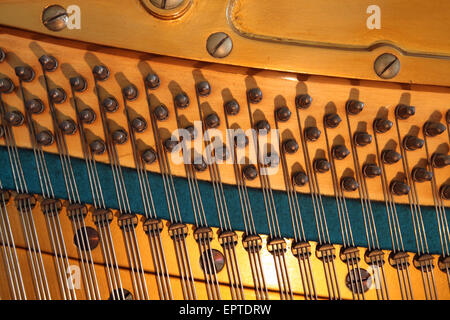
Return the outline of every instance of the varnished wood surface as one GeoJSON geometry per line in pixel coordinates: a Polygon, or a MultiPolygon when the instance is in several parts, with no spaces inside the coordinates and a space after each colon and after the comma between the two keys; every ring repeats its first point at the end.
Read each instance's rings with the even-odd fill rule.
{"type": "MultiPolygon", "coordinates": [[[[137,99],[128,103],[133,114],[142,116],[149,122],[149,109],[144,91],[143,77],[150,71],[157,73],[161,80],[160,88],[150,91],[152,110],[161,103],[169,107],[169,119],[160,124],[162,138],[168,138],[177,127],[174,111],[173,97],[183,91],[190,97],[191,104],[188,108],[179,111],[182,125],[191,124],[199,118],[194,84],[202,80],[208,80],[213,90],[208,97],[200,99],[202,111],[206,114],[215,111],[221,119],[221,124],[217,129],[226,137],[223,103],[234,97],[239,103],[242,109],[238,116],[229,117],[231,128],[250,129],[250,124],[246,101],[246,91],[257,86],[262,90],[264,99],[259,103],[250,107],[255,121],[266,118],[274,129],[274,111],[277,107],[287,106],[293,115],[287,123],[280,123],[280,133],[282,138],[292,137],[299,141],[300,137],[294,104],[295,96],[306,92],[314,99],[310,108],[298,112],[303,127],[315,125],[323,132],[318,142],[308,143],[311,157],[327,155],[322,119],[325,114],[336,111],[344,121],[338,128],[328,130],[330,144],[345,142],[346,146],[350,149],[348,129],[345,119],[345,102],[350,99],[357,99],[365,103],[365,108],[359,115],[350,117],[352,132],[364,130],[373,135],[372,124],[374,119],[380,116],[390,118],[395,124],[394,109],[400,103],[416,106],[416,115],[398,123],[401,135],[413,134],[423,138],[422,127],[427,120],[445,122],[444,116],[449,107],[450,89],[444,87],[409,85],[349,80],[316,76],[297,76],[287,73],[248,70],[244,68],[232,67],[143,55],[111,49],[104,49],[67,42],[45,41],[42,37],[23,38],[24,34],[4,30],[0,36],[1,46],[8,51],[8,58],[0,66],[0,73],[11,78],[17,84],[14,67],[27,64],[36,71],[36,80],[24,84],[25,91],[47,104],[47,98],[38,57],[45,53],[52,55],[58,59],[60,66],[56,71],[48,74],[51,88],[62,87],[68,94],[67,102],[56,105],[60,121],[67,118],[76,119],[68,78],[79,74],[86,78],[88,85],[87,91],[77,95],[81,107],[90,106],[97,112],[97,122],[85,127],[92,133],[91,139],[96,136],[103,138],[103,130],[98,112],[99,108],[91,70],[95,64],[104,64],[111,70],[111,77],[106,81],[100,83],[102,99],[108,96],[114,96],[120,104],[119,111],[108,115],[113,128],[127,128],[121,89],[131,83],[137,87],[140,93],[137,99]]],[[[387,133],[378,135],[380,148],[395,147],[399,152],[396,125],[387,133]]],[[[428,140],[430,153],[437,152],[448,153],[448,136],[443,134],[428,140]]],[[[117,147],[122,166],[135,167],[130,142],[117,147]]],[[[79,133],[66,137],[70,155],[82,158],[82,152],[79,133]]],[[[430,183],[418,184],[420,205],[433,205],[430,183]]],[[[372,200],[384,201],[379,179],[368,179],[368,188],[372,200]]],[[[23,104],[17,91],[3,96],[8,109],[23,110],[23,104]]],[[[21,147],[31,147],[26,126],[14,128],[17,145],[21,147]]],[[[377,153],[373,142],[366,147],[358,148],[360,162],[372,161],[377,153]]],[[[301,147],[298,152],[287,156],[288,168],[305,168],[301,147]]],[[[223,183],[236,184],[232,164],[221,164],[220,167],[223,183]]],[[[34,117],[40,128],[53,130],[51,117],[47,109],[34,117]]],[[[409,165],[411,169],[426,158],[425,148],[408,153],[409,165]]],[[[319,175],[322,194],[334,195],[330,174],[319,175]]],[[[152,131],[148,129],[145,133],[136,135],[142,146],[155,146],[152,131]]],[[[285,189],[282,169],[270,177],[273,189],[285,189]]],[[[403,170],[400,162],[386,167],[389,181],[403,170]]],[[[339,162],[339,175],[346,169],[355,170],[351,156],[339,162]]],[[[437,186],[443,183],[449,178],[448,169],[436,169],[437,186]]],[[[185,176],[184,164],[172,164],[172,173],[177,176],[185,176]]],[[[159,165],[156,163],[146,167],[149,171],[159,172],[159,165]]],[[[210,180],[208,171],[198,174],[199,179],[210,180]]],[[[404,196],[395,198],[400,203],[408,203],[408,198],[404,196]]],[[[56,154],[56,144],[43,149],[56,154]]],[[[248,186],[260,187],[258,178],[248,186]]],[[[298,192],[309,193],[308,187],[300,187],[298,192]]],[[[109,162],[105,154],[97,160],[109,162]]],[[[358,193],[347,193],[347,197],[358,197],[358,193]]]]}

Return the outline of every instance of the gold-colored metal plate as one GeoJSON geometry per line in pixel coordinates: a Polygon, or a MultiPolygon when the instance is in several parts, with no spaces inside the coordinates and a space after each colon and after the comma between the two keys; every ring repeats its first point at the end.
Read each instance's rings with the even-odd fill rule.
{"type": "Polygon", "coordinates": [[[80,8],[80,29],[65,29],[56,33],[49,30],[41,23],[42,9],[49,4],[40,1],[10,0],[0,2],[0,24],[69,39],[169,56],[273,70],[363,79],[380,80],[374,71],[374,61],[380,55],[387,52],[394,54],[399,58],[401,65],[400,73],[389,81],[439,85],[450,85],[450,46],[448,38],[449,22],[448,15],[450,5],[445,1],[421,2],[417,0],[376,1],[381,10],[381,29],[368,29],[366,24],[371,15],[367,13],[368,1],[344,1],[326,3],[322,1],[258,1],[224,0],[206,1],[194,0],[187,12],[177,19],[164,20],[154,16],[137,0],[125,2],[101,0],[94,1],[70,0],[61,0],[57,3],[65,8],[76,5],[80,8]],[[227,57],[218,60],[207,53],[206,46],[208,36],[216,32],[226,32],[233,40],[233,49],[227,57]],[[316,27],[319,23],[323,24],[321,28],[316,27]],[[254,35],[264,35],[262,39],[254,35]],[[359,50],[342,48],[345,46],[359,50]],[[304,45],[312,42],[317,45],[304,45]]]}

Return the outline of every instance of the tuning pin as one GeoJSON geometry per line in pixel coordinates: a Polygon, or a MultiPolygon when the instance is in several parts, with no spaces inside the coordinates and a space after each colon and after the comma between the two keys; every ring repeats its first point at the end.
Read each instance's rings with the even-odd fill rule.
{"type": "Polygon", "coordinates": [[[292,177],[292,182],[293,180],[294,185],[299,186],[303,186],[307,184],[309,180],[308,176],[302,171],[297,171],[299,172],[294,173],[292,177]]]}
{"type": "Polygon", "coordinates": [[[131,84],[122,89],[123,96],[129,101],[132,101],[137,99],[138,95],[138,90],[135,85],[131,84]]]}
{"type": "Polygon", "coordinates": [[[219,116],[215,113],[211,113],[206,117],[205,122],[208,128],[217,128],[220,124],[220,120],[219,116]]]}
{"type": "Polygon", "coordinates": [[[204,157],[199,156],[194,159],[193,168],[198,172],[202,172],[206,170],[207,169],[207,165],[203,158],[204,157]]]}
{"type": "Polygon", "coordinates": [[[312,100],[311,96],[308,94],[299,94],[301,95],[297,95],[295,99],[295,103],[297,108],[305,109],[311,106],[312,100]]]}
{"type": "Polygon", "coordinates": [[[373,164],[364,164],[362,168],[362,171],[365,177],[372,178],[376,177],[381,175],[381,171],[379,167],[377,165],[373,164]]]}
{"type": "Polygon", "coordinates": [[[249,90],[248,90],[247,94],[249,102],[255,104],[259,103],[262,99],[263,97],[262,92],[260,88],[253,88],[249,90]]]}
{"type": "Polygon", "coordinates": [[[258,175],[258,171],[255,165],[251,164],[250,165],[246,165],[243,169],[243,174],[246,179],[250,181],[255,179],[258,175]]]}
{"type": "Polygon", "coordinates": [[[157,156],[156,152],[153,148],[149,148],[145,150],[144,150],[141,155],[142,160],[147,164],[151,164],[155,162],[157,158],[157,156]]]}
{"type": "Polygon", "coordinates": [[[208,96],[211,92],[211,88],[209,82],[207,81],[202,81],[198,83],[197,82],[196,89],[199,95],[204,97],[208,96]]]}
{"type": "Polygon", "coordinates": [[[423,130],[425,135],[427,136],[434,137],[442,133],[446,130],[446,126],[442,124],[439,122],[433,122],[427,121],[424,125],[423,130]]]}
{"type": "Polygon", "coordinates": [[[177,94],[174,99],[174,103],[177,108],[183,109],[189,106],[190,102],[190,100],[186,93],[182,92],[182,93],[177,94]]]}
{"type": "Polygon", "coordinates": [[[33,69],[31,67],[27,66],[19,66],[15,68],[15,73],[18,78],[22,81],[27,82],[31,82],[35,77],[35,73],[33,69]]]}
{"type": "Polygon", "coordinates": [[[291,112],[288,107],[284,106],[276,109],[276,114],[277,120],[284,122],[289,120],[291,116],[291,112]]]}
{"type": "Polygon", "coordinates": [[[261,120],[257,122],[255,128],[258,132],[258,134],[262,135],[266,135],[270,130],[271,129],[270,126],[269,122],[266,120],[261,120]]]}
{"type": "Polygon", "coordinates": [[[71,119],[65,119],[67,120],[63,120],[59,125],[59,127],[64,134],[71,135],[75,133],[77,129],[76,123],[71,119]]]}
{"type": "Polygon", "coordinates": [[[402,158],[401,154],[397,152],[394,150],[383,150],[381,154],[381,158],[384,163],[389,164],[393,164],[397,162],[402,158]]]}
{"type": "Polygon", "coordinates": [[[415,136],[408,135],[404,137],[403,142],[403,146],[406,150],[411,151],[413,151],[422,148],[424,144],[424,140],[421,139],[415,136]]]}
{"type": "Polygon", "coordinates": [[[359,187],[359,185],[357,181],[352,177],[343,177],[341,180],[341,186],[344,190],[348,192],[352,192],[358,189],[359,187]]]}
{"type": "Polygon", "coordinates": [[[384,119],[378,118],[374,120],[374,127],[376,132],[379,133],[384,133],[388,131],[392,128],[393,124],[393,122],[387,119],[384,119]]]}
{"type": "Polygon", "coordinates": [[[10,126],[21,126],[24,122],[24,117],[22,113],[20,111],[14,110],[14,111],[5,112],[4,119],[10,126]]]}
{"type": "Polygon", "coordinates": [[[105,110],[112,113],[117,111],[119,107],[118,101],[114,97],[110,96],[112,97],[108,97],[103,100],[102,105],[105,110]]]}
{"type": "Polygon", "coordinates": [[[431,164],[436,168],[443,168],[450,164],[450,155],[446,155],[441,153],[434,153],[431,157],[431,164]]]}
{"type": "Polygon", "coordinates": [[[403,104],[399,104],[396,108],[395,110],[395,114],[398,119],[402,119],[403,120],[407,119],[415,114],[415,107],[413,106],[408,106],[403,104]]]}
{"type": "Polygon", "coordinates": [[[283,150],[288,153],[291,154],[296,153],[299,147],[299,146],[295,139],[288,139],[283,142],[283,150]]]}
{"type": "Polygon", "coordinates": [[[235,134],[234,138],[234,142],[237,148],[245,148],[249,143],[249,139],[247,135],[246,135],[242,132],[235,134]]]}
{"type": "Polygon", "coordinates": [[[354,100],[348,100],[346,104],[346,110],[349,114],[356,115],[360,113],[363,109],[364,107],[364,103],[360,101],[354,100]]]}
{"type": "Polygon", "coordinates": [[[309,127],[305,129],[305,136],[308,141],[314,141],[318,140],[321,134],[321,131],[316,127],[309,127]]]}
{"type": "Polygon", "coordinates": [[[89,144],[91,150],[94,154],[99,155],[104,153],[106,149],[106,146],[103,140],[98,139],[93,141],[89,144]]]}
{"type": "Polygon", "coordinates": [[[87,107],[80,112],[80,118],[83,123],[89,124],[93,123],[96,119],[96,114],[92,108],[87,107]]]}
{"type": "Polygon", "coordinates": [[[409,193],[410,189],[410,188],[408,185],[401,181],[397,180],[393,180],[390,185],[390,191],[395,195],[401,196],[402,195],[406,195],[409,193]]]}
{"type": "Polygon", "coordinates": [[[326,159],[318,158],[320,159],[315,159],[313,162],[313,167],[316,172],[323,173],[328,172],[330,169],[330,164],[326,159]]]}
{"type": "Polygon", "coordinates": [[[52,102],[58,104],[65,102],[67,96],[65,92],[62,88],[54,88],[49,91],[49,96],[52,102]]]}
{"type": "Polygon", "coordinates": [[[216,148],[214,150],[214,155],[217,159],[226,160],[230,157],[230,153],[226,145],[222,145],[224,146],[216,148]]]}
{"type": "Polygon", "coordinates": [[[131,125],[134,130],[139,133],[141,133],[145,131],[147,127],[147,122],[143,117],[139,116],[135,118],[132,121],[131,125]]]}
{"type": "Polygon", "coordinates": [[[224,107],[228,115],[235,115],[239,113],[240,109],[239,103],[234,99],[227,101],[224,105],[224,107]]]}
{"type": "Polygon", "coordinates": [[[176,149],[179,145],[179,142],[170,138],[169,138],[164,141],[164,146],[167,151],[170,152],[176,151],[176,149]]]}
{"type": "Polygon", "coordinates": [[[96,65],[95,67],[94,65],[93,72],[94,78],[99,81],[104,81],[108,79],[110,75],[110,71],[109,70],[106,66],[102,65],[96,65]]]}
{"type": "Polygon", "coordinates": [[[112,139],[114,143],[119,144],[123,144],[128,140],[128,136],[127,132],[122,129],[118,129],[112,133],[112,139]]]}
{"type": "Polygon", "coordinates": [[[144,80],[146,84],[149,89],[155,89],[159,87],[160,85],[160,79],[158,75],[153,73],[149,73],[144,80]]]}
{"type": "Polygon", "coordinates": [[[332,154],[335,159],[340,160],[345,159],[350,153],[350,152],[346,147],[345,145],[336,145],[332,147],[332,154]]]}
{"type": "Polygon", "coordinates": [[[11,93],[16,88],[11,80],[12,79],[7,78],[1,78],[0,81],[0,92],[3,93],[11,93]]]}
{"type": "Polygon", "coordinates": [[[50,131],[46,130],[39,132],[36,136],[36,141],[39,145],[43,146],[47,146],[52,145],[54,141],[54,137],[52,133],[50,131]]]}
{"type": "Polygon", "coordinates": [[[365,146],[371,143],[372,141],[372,137],[369,133],[365,132],[356,132],[354,135],[354,143],[359,146],[365,146]]]}
{"type": "Polygon", "coordinates": [[[58,66],[58,62],[55,57],[48,55],[44,55],[39,58],[39,61],[45,71],[50,72],[55,71],[58,66]]]}
{"type": "Polygon", "coordinates": [[[328,128],[335,128],[340,124],[341,120],[341,119],[338,114],[334,113],[330,114],[325,115],[324,120],[325,126],[328,128]]]}
{"type": "Polygon", "coordinates": [[[412,170],[411,174],[414,181],[419,182],[431,181],[433,176],[432,172],[428,171],[425,168],[417,167],[412,170]]]}
{"type": "Polygon", "coordinates": [[[167,108],[164,104],[160,104],[159,106],[154,109],[153,113],[157,120],[162,121],[168,118],[169,114],[169,112],[167,108]]]}
{"type": "Polygon", "coordinates": [[[87,88],[87,83],[85,79],[81,76],[76,76],[69,79],[72,89],[77,92],[82,92],[86,90],[87,88]]]}
{"type": "Polygon", "coordinates": [[[442,199],[446,200],[450,200],[450,184],[445,184],[441,186],[439,192],[442,199]]]}
{"type": "Polygon", "coordinates": [[[1,48],[0,49],[0,63],[4,61],[6,57],[6,55],[5,51],[1,48]]]}
{"type": "Polygon", "coordinates": [[[191,140],[195,140],[197,136],[197,130],[194,126],[190,125],[185,128],[185,130],[187,130],[189,134],[191,140]]]}
{"type": "Polygon", "coordinates": [[[25,107],[30,113],[34,114],[38,114],[43,112],[45,108],[43,103],[40,99],[36,98],[34,99],[33,99],[26,101],[25,106],[25,107]]]}

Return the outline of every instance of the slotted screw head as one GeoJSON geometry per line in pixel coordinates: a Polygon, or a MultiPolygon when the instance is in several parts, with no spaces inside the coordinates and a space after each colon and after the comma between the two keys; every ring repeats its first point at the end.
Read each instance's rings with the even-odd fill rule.
{"type": "Polygon", "coordinates": [[[389,53],[385,53],[377,57],[377,58],[374,63],[374,70],[375,72],[380,78],[385,79],[391,79],[393,78],[399,73],[400,69],[400,62],[398,58],[394,55],[389,53]]]}
{"type": "Polygon", "coordinates": [[[66,10],[62,6],[56,5],[52,5],[45,8],[42,15],[42,22],[49,30],[54,31],[59,31],[63,30],[66,26],[68,22],[68,16],[66,10]]]}
{"type": "Polygon", "coordinates": [[[216,58],[223,58],[229,55],[232,49],[233,45],[231,38],[227,34],[223,32],[218,32],[210,35],[207,40],[206,47],[207,50],[210,55],[216,58]]]}

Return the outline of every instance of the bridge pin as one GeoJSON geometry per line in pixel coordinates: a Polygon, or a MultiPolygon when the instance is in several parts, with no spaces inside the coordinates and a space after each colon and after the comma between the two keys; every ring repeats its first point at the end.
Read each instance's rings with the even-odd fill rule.
{"type": "Polygon", "coordinates": [[[146,84],[149,89],[155,89],[159,87],[160,85],[160,79],[158,75],[154,73],[149,73],[144,80],[146,84]]]}
{"type": "Polygon", "coordinates": [[[442,199],[446,200],[450,200],[450,184],[445,184],[441,186],[439,192],[442,199]]]}
{"type": "Polygon", "coordinates": [[[292,182],[293,180],[294,185],[299,186],[303,186],[307,184],[309,180],[308,176],[303,171],[299,171],[295,173],[294,173],[292,177],[292,182]]]}
{"type": "Polygon", "coordinates": [[[365,177],[372,178],[376,177],[381,175],[381,171],[379,167],[377,165],[373,164],[364,164],[362,168],[362,171],[365,177]]]}
{"type": "Polygon", "coordinates": [[[363,109],[364,107],[364,103],[360,101],[356,100],[348,100],[346,104],[346,112],[352,115],[356,115],[360,113],[363,109]]]}
{"type": "Polygon", "coordinates": [[[282,107],[277,108],[276,113],[277,120],[284,122],[289,120],[291,116],[291,112],[288,107],[284,106],[282,107]]]}
{"type": "Polygon", "coordinates": [[[352,192],[358,189],[359,187],[359,185],[357,181],[352,177],[345,177],[341,179],[341,186],[344,190],[348,192],[352,192]]]}
{"type": "Polygon", "coordinates": [[[211,87],[208,81],[202,81],[198,83],[197,82],[196,89],[197,91],[200,96],[204,97],[208,96],[211,92],[211,87]]]}
{"type": "MultiPolygon", "coordinates": [[[[190,126],[185,127],[185,129],[188,133],[190,137],[191,140],[195,140],[197,136],[198,133],[196,128],[192,125],[188,125],[190,126]]],[[[183,138],[182,136],[181,138],[183,138]]]]}
{"type": "Polygon", "coordinates": [[[354,143],[359,146],[365,146],[371,143],[372,141],[372,136],[366,132],[356,132],[354,135],[354,143]]]}
{"type": "Polygon", "coordinates": [[[205,121],[208,128],[215,128],[219,127],[220,123],[220,119],[218,115],[215,113],[211,113],[206,117],[205,121]]]}
{"type": "Polygon", "coordinates": [[[406,195],[409,193],[410,189],[410,188],[408,185],[401,181],[397,180],[393,180],[390,185],[390,190],[392,194],[400,196],[402,195],[406,195]]]}
{"type": "Polygon", "coordinates": [[[291,154],[295,153],[299,148],[299,146],[295,139],[287,139],[287,140],[283,142],[283,150],[288,153],[291,154]]]}
{"type": "Polygon", "coordinates": [[[169,152],[173,152],[176,151],[178,146],[179,146],[179,142],[175,140],[172,140],[172,138],[169,138],[164,141],[164,145],[165,149],[169,152]]]}
{"type": "Polygon", "coordinates": [[[142,152],[141,157],[144,162],[148,164],[151,164],[155,162],[157,158],[157,156],[156,152],[153,148],[149,148],[142,152]]]}
{"type": "Polygon", "coordinates": [[[332,154],[335,159],[340,160],[345,159],[350,153],[350,152],[345,145],[336,145],[332,147],[332,154]]]}
{"type": "Polygon", "coordinates": [[[378,118],[374,120],[374,127],[377,133],[384,133],[388,131],[392,128],[393,124],[393,122],[387,119],[382,119],[378,118]]]}
{"type": "Polygon", "coordinates": [[[249,137],[242,132],[239,133],[237,133],[234,137],[234,142],[236,146],[236,147],[241,148],[245,148],[249,143],[249,137]]]}
{"type": "Polygon", "coordinates": [[[97,65],[93,68],[92,72],[93,71],[94,78],[99,81],[103,81],[108,79],[110,75],[110,71],[109,70],[106,66],[102,65],[97,65]]]}
{"type": "Polygon", "coordinates": [[[305,109],[309,107],[311,105],[312,101],[312,99],[310,95],[308,94],[299,94],[301,95],[297,95],[295,99],[295,103],[297,108],[305,109]]]}
{"type": "Polygon", "coordinates": [[[4,130],[3,126],[0,126],[0,139],[3,138],[4,134],[4,130]]]}
{"type": "Polygon", "coordinates": [[[398,119],[406,120],[407,119],[415,114],[415,107],[413,106],[408,106],[403,104],[399,104],[396,108],[395,110],[395,114],[398,119]]]}
{"type": "Polygon", "coordinates": [[[226,145],[222,145],[224,146],[216,148],[214,150],[214,156],[217,158],[221,160],[226,160],[230,157],[230,153],[226,145]]]}
{"type": "Polygon", "coordinates": [[[59,127],[64,134],[71,135],[75,133],[77,129],[76,123],[71,119],[65,119],[67,120],[63,120],[59,125],[59,127]]]}
{"type": "Polygon", "coordinates": [[[58,104],[62,103],[66,101],[67,96],[65,92],[62,88],[54,88],[49,91],[50,100],[54,103],[58,104]]]}
{"type": "Polygon", "coordinates": [[[446,130],[446,126],[439,122],[433,122],[427,121],[424,125],[423,130],[425,135],[427,136],[434,137],[441,134],[442,133],[446,130]]]}
{"type": "Polygon", "coordinates": [[[305,136],[308,141],[314,141],[318,140],[321,134],[321,131],[316,127],[309,127],[305,129],[305,136]]]}
{"type": "Polygon", "coordinates": [[[36,140],[39,145],[46,146],[52,145],[54,141],[54,137],[53,134],[49,131],[48,130],[44,130],[44,131],[39,132],[36,137],[36,140]]]}
{"type": "Polygon", "coordinates": [[[422,148],[424,144],[424,140],[421,139],[415,136],[408,135],[404,137],[403,142],[403,146],[406,150],[411,151],[417,150],[422,148]]]}
{"type": "Polygon", "coordinates": [[[228,115],[235,115],[239,113],[240,109],[239,103],[234,99],[231,100],[226,102],[224,106],[225,109],[228,115]]]}
{"type": "Polygon", "coordinates": [[[254,180],[258,175],[258,171],[255,165],[251,164],[250,165],[246,165],[243,169],[243,174],[246,179],[250,181],[254,180]]]}
{"type": "Polygon", "coordinates": [[[39,99],[35,98],[37,99],[32,99],[27,101],[25,105],[26,109],[31,113],[34,114],[38,114],[43,112],[44,110],[44,106],[43,102],[39,99]]]}
{"type": "Polygon", "coordinates": [[[413,169],[411,174],[414,181],[419,182],[431,181],[433,176],[432,172],[428,171],[425,168],[417,167],[413,169]]]}
{"type": "Polygon", "coordinates": [[[24,122],[24,117],[22,113],[19,111],[15,110],[13,111],[5,112],[4,119],[9,125],[14,126],[21,126],[24,122]]]}
{"type": "Polygon", "coordinates": [[[446,155],[441,153],[434,153],[431,157],[431,164],[436,168],[443,168],[450,164],[450,155],[446,155]]]}
{"type": "Polygon", "coordinates": [[[0,92],[3,93],[10,93],[14,91],[15,87],[12,81],[8,78],[1,78],[0,81],[0,92]]]}
{"type": "Polygon", "coordinates": [[[122,89],[123,96],[128,100],[131,101],[136,100],[138,96],[138,90],[135,85],[131,84],[122,89]]]}
{"type": "Polygon", "coordinates": [[[83,109],[80,113],[80,118],[83,123],[89,124],[93,123],[96,119],[96,114],[93,109],[92,109],[88,107],[88,108],[83,109]]]}
{"type": "Polygon", "coordinates": [[[58,65],[58,62],[56,58],[52,56],[48,55],[44,55],[39,58],[39,61],[45,71],[51,72],[57,69],[58,65]]]}
{"type": "Polygon", "coordinates": [[[206,170],[207,169],[207,165],[203,158],[204,157],[199,156],[195,158],[193,164],[194,169],[198,172],[202,172],[206,170]]]}
{"type": "Polygon", "coordinates": [[[127,131],[126,133],[123,129],[119,129],[115,131],[114,131],[112,135],[112,140],[117,144],[123,144],[128,140],[128,136],[127,131]]]}
{"type": "Polygon", "coordinates": [[[102,105],[105,110],[109,112],[114,112],[118,110],[119,106],[119,105],[117,101],[114,97],[108,97],[103,100],[102,105]]]}
{"type": "Polygon", "coordinates": [[[5,51],[1,48],[0,49],[0,63],[4,61],[6,57],[6,55],[5,51]]]}
{"type": "Polygon", "coordinates": [[[446,120],[447,124],[450,124],[450,108],[446,113],[446,120]]]}
{"type": "Polygon", "coordinates": [[[262,100],[263,96],[262,92],[260,88],[253,88],[249,90],[248,91],[247,93],[248,99],[251,103],[256,104],[260,102],[262,100]]]}
{"type": "Polygon", "coordinates": [[[190,100],[186,93],[182,92],[182,93],[177,94],[174,99],[174,103],[177,108],[183,109],[188,107],[190,103],[190,100]]]}
{"type": "Polygon", "coordinates": [[[132,127],[136,132],[141,133],[145,131],[147,127],[147,122],[143,117],[139,116],[135,118],[134,118],[131,124],[132,127]]]}
{"type": "Polygon", "coordinates": [[[402,158],[401,154],[397,152],[394,150],[383,150],[381,154],[381,158],[385,164],[393,164],[397,162],[402,158]]]}
{"type": "Polygon", "coordinates": [[[17,77],[21,80],[25,82],[31,82],[35,77],[35,73],[33,69],[31,67],[27,66],[19,66],[15,68],[15,73],[17,77]]]}
{"type": "Polygon", "coordinates": [[[103,154],[106,150],[106,146],[103,140],[98,139],[93,141],[89,145],[92,152],[97,155],[103,154]]]}
{"type": "Polygon", "coordinates": [[[76,76],[69,79],[72,89],[77,92],[82,92],[86,90],[87,88],[87,84],[86,80],[82,77],[80,76],[76,76]]]}
{"type": "Polygon", "coordinates": [[[162,104],[159,105],[159,106],[154,109],[153,113],[157,120],[161,121],[165,120],[169,116],[169,112],[166,106],[162,104]]]}
{"type": "Polygon", "coordinates": [[[258,132],[258,134],[262,135],[266,135],[270,130],[271,128],[269,122],[266,120],[261,120],[257,122],[255,128],[258,132]]]}
{"type": "Polygon", "coordinates": [[[336,128],[340,123],[342,121],[339,115],[335,113],[331,113],[333,114],[329,114],[325,115],[324,120],[325,126],[328,128],[336,128]]]}
{"type": "Polygon", "coordinates": [[[316,172],[323,173],[328,172],[330,169],[330,164],[327,159],[320,158],[319,159],[315,159],[313,162],[313,167],[316,172]]]}

